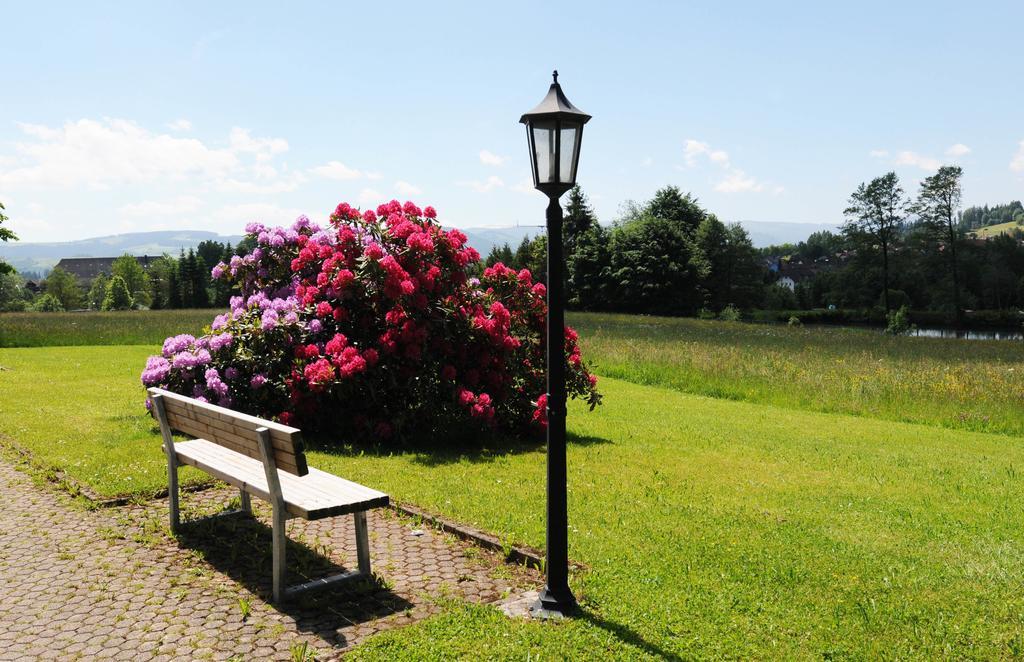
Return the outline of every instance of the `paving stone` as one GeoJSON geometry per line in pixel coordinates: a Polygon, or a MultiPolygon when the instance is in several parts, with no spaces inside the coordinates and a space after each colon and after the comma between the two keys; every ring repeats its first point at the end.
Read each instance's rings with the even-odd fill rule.
{"type": "MultiPolygon", "coordinates": [[[[332,659],[374,633],[411,624],[440,611],[434,599],[443,595],[487,603],[537,587],[542,581],[537,573],[516,567],[495,574],[501,557],[466,543],[428,528],[413,536],[414,523],[380,508],[368,514],[372,563],[379,585],[346,586],[281,605],[269,604],[271,557],[268,507],[254,498],[255,517],[232,517],[186,527],[177,539],[167,533],[167,499],[88,512],[57,489],[38,485],[5,462],[0,462],[0,629],[0,659],[53,659],[110,657],[120,659],[290,659],[292,647],[306,643],[319,659],[332,659]]],[[[288,581],[294,583],[350,569],[356,558],[354,527],[350,515],[311,522],[293,520],[288,523],[288,581]]],[[[182,508],[186,516],[203,516],[223,508],[238,492],[225,487],[183,495],[182,508]]]]}

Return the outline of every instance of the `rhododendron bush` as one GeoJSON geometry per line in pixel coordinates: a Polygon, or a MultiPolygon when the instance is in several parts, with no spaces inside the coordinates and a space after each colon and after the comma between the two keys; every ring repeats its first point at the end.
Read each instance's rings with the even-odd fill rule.
{"type": "MultiPolygon", "coordinates": [[[[342,202],[331,215],[329,227],[321,228],[302,216],[289,228],[269,228],[253,223],[245,229],[257,244],[251,254],[214,266],[212,276],[237,285],[242,295],[232,298],[230,310],[214,319],[209,334],[198,338],[183,334],[166,339],[161,355],[150,358],[141,378],[145,386],[158,386],[230,408],[305,428],[340,433],[344,440],[375,440],[499,428],[514,430],[545,426],[545,287],[524,270],[516,272],[499,263],[485,270],[479,279],[468,277],[479,265],[479,256],[459,230],[442,230],[432,208],[394,201],[363,213],[342,202]]],[[[600,402],[595,379],[582,362],[576,332],[566,328],[568,394],[594,406],[600,402]]]]}

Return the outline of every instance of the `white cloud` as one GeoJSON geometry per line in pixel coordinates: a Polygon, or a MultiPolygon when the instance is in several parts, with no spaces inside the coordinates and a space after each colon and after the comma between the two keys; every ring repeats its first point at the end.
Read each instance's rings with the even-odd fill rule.
{"type": "Polygon", "coordinates": [[[24,187],[65,188],[80,186],[101,189],[120,184],[158,180],[180,180],[192,175],[211,178],[221,177],[240,166],[238,155],[229,149],[212,149],[198,140],[153,133],[130,121],[117,119],[97,120],[84,119],[67,123],[58,128],[27,124],[20,125],[22,132],[33,140],[17,143],[16,150],[20,156],[13,168],[0,172],[0,186],[12,188],[24,187]]]}
{"type": "Polygon", "coordinates": [[[766,185],[752,177],[745,174],[742,170],[736,169],[732,169],[727,176],[714,187],[716,191],[724,193],[759,192],[766,190],[766,185]]]}
{"type": "Polygon", "coordinates": [[[413,196],[422,194],[422,189],[410,183],[400,180],[395,183],[394,187],[398,194],[404,196],[413,196]]]}
{"type": "Polygon", "coordinates": [[[958,158],[966,155],[971,152],[971,149],[967,146],[961,143],[957,143],[949,147],[945,152],[947,156],[958,158]]]}
{"type": "Polygon", "coordinates": [[[359,204],[364,207],[375,206],[384,202],[385,202],[383,194],[371,188],[365,188],[360,191],[358,198],[359,204]]]}
{"type": "Polygon", "coordinates": [[[195,138],[178,137],[150,131],[129,120],[117,119],[92,120],[83,118],[56,128],[31,124],[19,125],[26,139],[15,145],[16,158],[4,157],[0,173],[0,186],[7,188],[63,189],[81,187],[100,190],[146,182],[181,182],[194,178],[218,183],[218,188],[251,193],[251,187],[234,185],[241,179],[255,177],[262,180],[260,188],[278,192],[292,190],[303,181],[293,175],[278,183],[278,170],[271,165],[272,157],[288,150],[288,143],[284,139],[253,137],[247,129],[233,128],[228,135],[228,147],[212,147],[195,138]]]}
{"type": "MultiPolygon", "coordinates": [[[[510,186],[510,190],[521,193],[530,194],[537,194],[544,195],[535,188],[533,181],[531,177],[526,177],[517,183],[510,186]]],[[[588,194],[592,201],[595,197],[595,194],[588,194]]]]}
{"type": "Polygon", "coordinates": [[[255,155],[258,161],[265,161],[270,159],[273,155],[287,151],[289,146],[286,140],[279,138],[253,138],[248,129],[235,127],[230,130],[229,139],[231,150],[237,153],[250,153],[255,155]]]}
{"type": "Polygon", "coordinates": [[[359,170],[350,168],[339,161],[331,161],[324,165],[311,168],[309,172],[324,178],[343,181],[363,178],[367,175],[359,170]]]}
{"type": "Polygon", "coordinates": [[[506,159],[487,150],[481,150],[479,153],[480,162],[485,165],[494,166],[501,166],[506,159]]]}
{"type": "Polygon", "coordinates": [[[705,159],[712,164],[717,166],[725,171],[725,176],[714,186],[714,190],[721,193],[738,193],[771,191],[775,195],[782,193],[785,188],[775,185],[771,185],[767,182],[758,180],[732,165],[728,152],[724,150],[712,148],[708,143],[692,139],[686,139],[684,147],[684,155],[687,166],[691,168],[697,166],[701,159],[705,159]]]}
{"type": "Polygon", "coordinates": [[[257,177],[263,179],[263,183],[229,178],[215,180],[214,187],[217,191],[229,193],[262,194],[269,194],[289,192],[296,190],[307,178],[298,172],[292,173],[283,178],[275,180],[277,173],[276,169],[262,170],[262,176],[258,165],[253,168],[257,177]]]}
{"type": "Polygon", "coordinates": [[[914,166],[924,170],[936,170],[943,164],[939,160],[921,155],[915,152],[909,151],[902,151],[897,154],[895,162],[896,165],[903,165],[914,166]]]}
{"type": "Polygon", "coordinates": [[[190,131],[192,128],[192,124],[189,120],[182,118],[172,121],[166,125],[169,129],[177,131],[190,131]]]}
{"type": "Polygon", "coordinates": [[[121,206],[118,211],[122,214],[130,216],[151,216],[174,215],[192,212],[200,208],[202,202],[199,198],[185,195],[168,201],[146,201],[121,206]]]}
{"type": "Polygon", "coordinates": [[[712,149],[707,143],[691,139],[686,139],[684,149],[684,155],[688,166],[693,167],[697,165],[699,157],[705,157],[715,164],[727,168],[730,162],[728,153],[723,150],[712,149]]]}
{"type": "Polygon", "coordinates": [[[496,176],[492,175],[482,182],[477,180],[465,181],[461,181],[457,182],[458,185],[470,188],[479,193],[485,193],[504,186],[505,185],[502,179],[496,176]]]}
{"type": "Polygon", "coordinates": [[[1016,172],[1020,172],[1024,173],[1024,140],[1021,140],[1019,144],[1018,150],[1010,163],[1010,169],[1016,172]]]}
{"type": "Polygon", "coordinates": [[[878,149],[874,150],[871,150],[869,154],[873,158],[887,158],[889,155],[889,151],[882,149],[878,149]]]}

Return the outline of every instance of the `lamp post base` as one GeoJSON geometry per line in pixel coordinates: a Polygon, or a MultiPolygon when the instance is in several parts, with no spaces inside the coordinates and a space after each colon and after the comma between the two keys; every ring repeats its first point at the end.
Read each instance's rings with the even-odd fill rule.
{"type": "Polygon", "coordinates": [[[546,586],[540,593],[537,601],[532,604],[530,608],[531,617],[546,619],[555,619],[562,618],[572,615],[578,607],[577,602],[570,589],[566,587],[561,591],[553,591],[546,586]]]}

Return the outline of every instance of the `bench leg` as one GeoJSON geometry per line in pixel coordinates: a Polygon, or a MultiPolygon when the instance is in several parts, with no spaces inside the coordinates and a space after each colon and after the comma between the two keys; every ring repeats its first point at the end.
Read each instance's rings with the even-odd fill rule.
{"type": "Polygon", "coordinates": [[[274,504],[273,511],[272,536],[273,570],[273,598],[275,602],[280,602],[284,594],[286,571],[286,539],[285,535],[286,517],[284,507],[278,504],[274,504]]]}
{"type": "Polygon", "coordinates": [[[170,528],[172,533],[176,533],[180,528],[179,497],[178,472],[178,465],[172,449],[168,454],[168,482],[169,510],[170,528]]]}
{"type": "Polygon", "coordinates": [[[354,520],[356,537],[358,565],[359,572],[367,577],[371,575],[371,565],[370,560],[366,512],[354,512],[354,520]]]}
{"type": "Polygon", "coordinates": [[[251,502],[250,495],[246,492],[244,490],[240,490],[240,510],[243,512],[251,515],[252,513],[251,502]]]}

